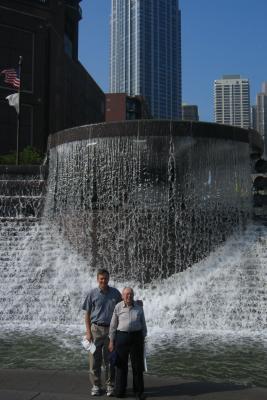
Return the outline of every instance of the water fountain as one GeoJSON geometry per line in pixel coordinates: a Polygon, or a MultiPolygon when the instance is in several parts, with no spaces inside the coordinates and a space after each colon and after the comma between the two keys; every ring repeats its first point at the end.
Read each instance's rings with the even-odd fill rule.
{"type": "Polygon", "coordinates": [[[251,210],[250,153],[261,153],[259,138],[253,132],[213,124],[160,121],[138,121],[120,124],[104,124],[74,128],[50,137],[49,158],[49,176],[43,216],[25,230],[21,229],[16,233],[17,240],[13,242],[8,219],[1,226],[0,249],[2,276],[0,284],[1,320],[0,351],[3,356],[1,366],[45,367],[86,368],[87,363],[79,344],[83,329],[83,315],[81,307],[85,294],[95,283],[95,268],[101,265],[111,270],[113,279],[120,290],[126,284],[133,285],[137,296],[143,299],[149,328],[149,364],[151,372],[170,373],[205,379],[228,379],[238,382],[249,381],[262,384],[266,379],[262,354],[266,354],[267,332],[266,310],[267,302],[266,248],[267,232],[264,226],[250,226],[244,231],[251,210]],[[41,349],[45,349],[45,358],[41,360],[41,349]],[[187,363],[188,357],[193,357],[193,363],[187,363]],[[255,357],[247,357],[249,350],[255,357]]]}
{"type": "Polygon", "coordinates": [[[251,208],[250,153],[251,149],[249,132],[233,127],[223,127],[213,124],[160,121],[135,121],[127,123],[104,124],[75,128],[52,136],[50,142],[50,169],[46,212],[49,217],[55,219],[66,237],[77,251],[89,260],[94,269],[100,266],[106,267],[119,279],[131,278],[142,283],[160,279],[185,269],[205,256],[230,235],[235,227],[246,224],[251,208]]]}

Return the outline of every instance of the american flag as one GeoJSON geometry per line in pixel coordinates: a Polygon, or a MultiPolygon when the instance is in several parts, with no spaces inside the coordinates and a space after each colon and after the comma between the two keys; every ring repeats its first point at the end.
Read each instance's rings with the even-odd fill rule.
{"type": "Polygon", "coordinates": [[[5,69],[0,72],[0,74],[2,74],[5,76],[4,81],[6,83],[12,86],[13,88],[18,89],[20,88],[20,78],[18,73],[16,69],[12,68],[8,68],[10,69],[5,69]]]}

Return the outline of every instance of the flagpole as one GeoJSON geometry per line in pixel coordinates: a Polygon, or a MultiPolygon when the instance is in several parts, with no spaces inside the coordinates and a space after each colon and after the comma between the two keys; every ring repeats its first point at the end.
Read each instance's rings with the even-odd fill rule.
{"type": "Polygon", "coordinates": [[[21,76],[23,57],[21,56],[19,56],[18,76],[20,79],[20,84],[18,88],[19,106],[19,111],[17,114],[17,134],[16,153],[16,165],[20,164],[19,163],[19,146],[20,128],[20,123],[21,105],[21,95],[20,97],[21,91],[22,78],[21,76]]]}

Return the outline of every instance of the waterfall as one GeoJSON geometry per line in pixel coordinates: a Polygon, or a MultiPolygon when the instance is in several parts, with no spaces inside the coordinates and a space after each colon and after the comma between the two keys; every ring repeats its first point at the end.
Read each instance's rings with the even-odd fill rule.
{"type": "Polygon", "coordinates": [[[56,146],[50,150],[49,175],[43,215],[40,219],[10,219],[1,224],[0,236],[3,275],[0,285],[1,321],[7,328],[66,329],[71,326],[78,330],[83,330],[83,314],[81,307],[85,295],[96,283],[96,266],[102,266],[110,270],[113,282],[120,290],[125,285],[134,286],[137,297],[143,299],[151,332],[160,332],[168,327],[168,333],[180,330],[199,331],[245,332],[264,331],[266,327],[265,307],[266,303],[265,247],[266,235],[265,229],[252,226],[244,233],[243,228],[250,211],[250,188],[247,144],[228,140],[167,135],[158,137],[109,137],[81,140],[56,146]]]}
{"type": "Polygon", "coordinates": [[[235,382],[266,383],[267,316],[267,227],[249,222],[251,207],[251,187],[249,157],[249,144],[246,131],[211,125],[197,125],[197,129],[188,124],[183,125],[166,122],[160,122],[84,127],[66,133],[70,141],[56,133],[49,150],[49,175],[44,199],[43,193],[44,181],[23,181],[4,176],[0,182],[0,266],[1,270],[0,291],[0,350],[2,355],[1,367],[74,368],[87,368],[87,360],[81,349],[80,340],[84,332],[84,315],[81,309],[85,296],[91,288],[96,286],[96,269],[102,266],[111,272],[111,284],[120,290],[125,286],[133,286],[136,298],[143,300],[149,335],[148,342],[149,369],[154,373],[175,374],[203,379],[229,379],[235,382]]]}
{"type": "Polygon", "coordinates": [[[62,144],[50,149],[50,166],[48,191],[46,205],[46,217],[55,221],[65,237],[76,251],[87,259],[92,268],[105,267],[120,281],[130,278],[142,284],[163,279],[196,263],[212,251],[237,229],[241,229],[245,225],[251,209],[251,183],[249,177],[249,148],[247,143],[211,138],[196,138],[183,136],[173,137],[170,130],[165,136],[101,137],[62,144]]]}
{"type": "MultiPolygon", "coordinates": [[[[242,235],[235,235],[204,259],[187,270],[157,282],[149,283],[142,287],[130,279],[117,283],[113,275],[111,283],[121,289],[126,285],[133,285],[137,297],[143,299],[150,335],[170,335],[182,332],[196,334],[201,332],[227,334],[267,335],[266,307],[267,303],[267,227],[251,225],[242,235]]],[[[81,306],[86,293],[96,285],[95,273],[85,259],[73,251],[61,232],[51,224],[40,221],[33,224],[26,230],[20,226],[8,222],[1,229],[1,258],[5,259],[0,287],[1,312],[0,316],[2,329],[31,330],[55,329],[65,331],[69,329],[76,332],[83,332],[83,314],[81,306]],[[7,240],[11,230],[18,240],[14,241],[7,240]]]]}

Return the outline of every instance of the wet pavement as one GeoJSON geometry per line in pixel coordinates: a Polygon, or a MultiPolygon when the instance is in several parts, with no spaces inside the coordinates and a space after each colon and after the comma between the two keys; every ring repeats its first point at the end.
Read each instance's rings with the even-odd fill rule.
{"type": "MultiPolygon", "coordinates": [[[[0,400],[86,400],[94,398],[90,394],[90,388],[87,372],[23,369],[0,369],[0,400]]],[[[267,387],[261,387],[245,386],[226,383],[203,382],[199,382],[170,377],[166,377],[149,375],[145,375],[145,393],[148,399],[157,399],[168,400],[173,399],[186,400],[190,399],[209,400],[267,400],[267,387]]],[[[127,399],[135,398],[130,388],[127,394],[127,399]]],[[[104,392],[98,399],[103,399],[108,398],[104,392]]],[[[131,377],[128,384],[131,385],[131,377]]]]}

